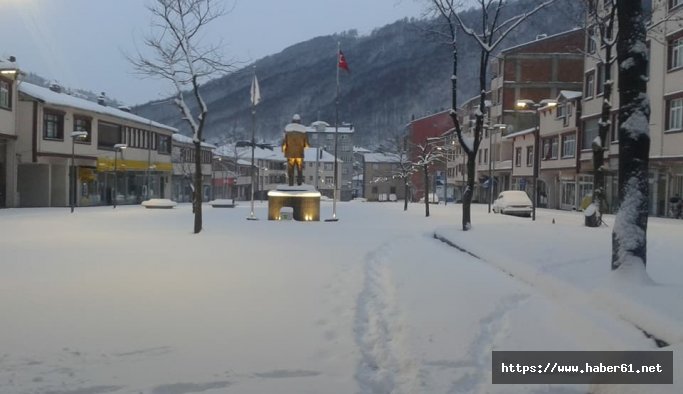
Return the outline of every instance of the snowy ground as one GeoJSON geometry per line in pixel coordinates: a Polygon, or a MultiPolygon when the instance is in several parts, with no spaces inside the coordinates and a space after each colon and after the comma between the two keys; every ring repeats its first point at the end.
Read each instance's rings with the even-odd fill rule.
{"type": "MultiPolygon", "coordinates": [[[[137,207],[62,209],[0,209],[0,394],[381,393],[533,393],[683,392],[683,326],[683,245],[683,221],[650,220],[648,277],[615,277],[609,270],[610,228],[586,229],[580,214],[539,210],[538,221],[486,213],[484,206],[475,207],[472,232],[460,232],[460,205],[431,206],[432,217],[424,218],[424,207],[415,203],[404,213],[400,203],[339,203],[337,223],[267,222],[265,205],[257,204],[258,221],[247,221],[248,203],[234,208],[204,208],[204,232],[193,236],[191,207],[185,203],[171,210],[149,210],[137,207]],[[675,363],[674,386],[507,386],[491,384],[491,350],[657,350],[643,330],[672,345],[675,363]],[[476,258],[435,239],[435,235],[470,251],[476,258]]],[[[321,217],[330,217],[331,203],[323,204],[321,217]]]]}

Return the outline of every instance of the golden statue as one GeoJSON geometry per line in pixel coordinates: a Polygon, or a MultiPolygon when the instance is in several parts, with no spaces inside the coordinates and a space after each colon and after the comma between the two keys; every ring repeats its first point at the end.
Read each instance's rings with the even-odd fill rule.
{"type": "Polygon", "coordinates": [[[297,185],[302,185],[303,179],[304,149],[309,146],[305,127],[301,123],[300,115],[296,114],[292,117],[292,122],[285,127],[285,135],[282,146],[283,151],[287,160],[288,169],[287,170],[289,186],[293,186],[294,180],[294,168],[297,167],[297,185]]]}

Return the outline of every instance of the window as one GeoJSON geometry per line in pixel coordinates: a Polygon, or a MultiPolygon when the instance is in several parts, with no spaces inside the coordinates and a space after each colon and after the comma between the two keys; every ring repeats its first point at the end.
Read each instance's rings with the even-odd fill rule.
{"type": "Polygon", "coordinates": [[[570,158],[575,156],[576,140],[576,134],[569,134],[562,137],[562,158],[570,158]]]}
{"type": "Polygon", "coordinates": [[[599,135],[599,127],[598,123],[600,118],[592,118],[594,119],[585,120],[583,123],[583,132],[581,144],[581,149],[591,149],[593,140],[599,135]]]}
{"type": "Polygon", "coordinates": [[[683,37],[679,33],[675,38],[669,39],[668,44],[668,69],[672,70],[683,67],[683,37]]]}
{"type": "MultiPolygon", "coordinates": [[[[328,171],[332,171],[334,166],[333,167],[333,163],[327,162],[325,163],[324,164],[324,170],[328,171]]],[[[373,169],[375,169],[376,164],[373,164],[373,169]]]]}
{"type": "Polygon", "coordinates": [[[576,204],[576,184],[573,182],[562,182],[561,186],[562,190],[562,204],[567,208],[574,208],[576,204]]]}
{"type": "Polygon", "coordinates": [[[12,83],[10,80],[0,77],[0,108],[11,110],[12,108],[12,83]]]}
{"type": "Polygon", "coordinates": [[[373,194],[377,194],[378,192],[378,188],[377,186],[373,186],[371,192],[373,194]]]}
{"type": "Polygon", "coordinates": [[[557,159],[558,155],[558,138],[556,135],[555,137],[545,138],[542,145],[543,149],[543,157],[542,155],[543,160],[557,159]]]}
{"type": "Polygon", "coordinates": [[[74,131],[85,131],[88,133],[86,137],[76,139],[75,142],[80,143],[85,143],[90,144],[92,140],[91,120],[89,117],[74,115],[74,131]]]}
{"type": "Polygon", "coordinates": [[[43,137],[44,139],[48,139],[63,140],[64,136],[63,131],[64,127],[63,122],[63,113],[61,113],[45,109],[44,112],[43,137]]]}
{"type": "Polygon", "coordinates": [[[603,63],[598,63],[596,66],[596,95],[600,95],[604,93],[605,72],[605,68],[603,63]]]}
{"type": "Polygon", "coordinates": [[[522,152],[522,148],[521,147],[517,147],[516,149],[515,147],[515,165],[516,167],[520,167],[521,165],[522,152]]]}
{"type": "MultiPolygon", "coordinates": [[[[170,154],[171,150],[171,137],[169,136],[163,135],[159,135],[158,138],[158,152],[164,154],[170,154]]],[[[145,132],[147,138],[148,136],[149,138],[149,132],[145,132]]],[[[148,141],[146,141],[146,147],[150,147],[147,145],[148,141]]]]}
{"type": "Polygon", "coordinates": [[[667,125],[666,130],[679,130],[683,129],[683,98],[675,98],[677,99],[667,100],[667,125]]]}
{"type": "Polygon", "coordinates": [[[488,149],[484,149],[484,158],[483,160],[485,165],[488,161],[488,149]]]}
{"type": "Polygon", "coordinates": [[[534,150],[534,146],[528,146],[526,150],[526,166],[528,167],[532,167],[534,163],[533,164],[534,150]]]}
{"type": "Polygon", "coordinates": [[[585,78],[584,97],[589,98],[593,96],[595,87],[595,71],[590,71],[592,72],[586,73],[585,78]]]}
{"type": "Polygon", "coordinates": [[[592,27],[588,29],[587,40],[586,48],[588,53],[595,53],[597,48],[596,44],[595,29],[596,28],[592,27]]]}
{"type": "Polygon", "coordinates": [[[566,116],[566,107],[567,103],[558,103],[556,107],[556,118],[562,118],[566,116]]]}
{"type": "Polygon", "coordinates": [[[121,143],[121,126],[100,121],[98,124],[98,149],[112,150],[115,144],[121,143]]]}
{"type": "Polygon", "coordinates": [[[325,179],[325,183],[331,185],[334,183],[334,177],[328,176],[326,176],[325,179]]]}

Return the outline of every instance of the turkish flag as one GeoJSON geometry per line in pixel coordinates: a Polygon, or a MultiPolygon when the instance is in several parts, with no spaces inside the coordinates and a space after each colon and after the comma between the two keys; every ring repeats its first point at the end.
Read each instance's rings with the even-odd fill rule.
{"type": "Polygon", "coordinates": [[[347,71],[347,72],[351,72],[350,71],[348,64],[342,51],[340,50],[339,49],[338,60],[338,67],[347,71]]]}

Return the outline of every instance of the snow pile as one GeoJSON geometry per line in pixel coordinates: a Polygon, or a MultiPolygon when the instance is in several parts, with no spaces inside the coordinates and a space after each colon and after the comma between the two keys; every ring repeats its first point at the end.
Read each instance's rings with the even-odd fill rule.
{"type": "Polygon", "coordinates": [[[167,199],[151,199],[144,201],[140,204],[146,208],[151,209],[155,208],[168,209],[175,207],[177,203],[171,200],[167,199]]]}

